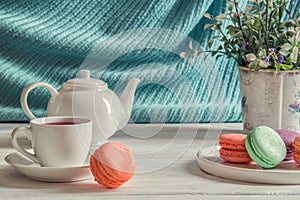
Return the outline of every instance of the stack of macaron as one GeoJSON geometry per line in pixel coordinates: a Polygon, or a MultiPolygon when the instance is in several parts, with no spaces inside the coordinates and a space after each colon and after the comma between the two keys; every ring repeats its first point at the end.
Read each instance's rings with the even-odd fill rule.
{"type": "Polygon", "coordinates": [[[250,132],[246,135],[240,134],[225,134],[220,136],[219,141],[220,149],[219,151],[220,157],[226,161],[236,163],[246,163],[252,160],[262,167],[267,169],[269,168],[273,168],[279,164],[284,160],[286,161],[291,160],[294,158],[295,162],[300,163],[300,135],[296,132],[285,130],[278,130],[276,131],[268,127],[264,126],[259,126],[250,132]]]}
{"type": "Polygon", "coordinates": [[[221,147],[219,151],[220,155],[221,158],[229,162],[238,163],[247,163],[251,161],[251,158],[248,153],[246,149],[245,144],[246,135],[238,134],[225,134],[220,136],[219,140],[219,144],[221,147]]]}

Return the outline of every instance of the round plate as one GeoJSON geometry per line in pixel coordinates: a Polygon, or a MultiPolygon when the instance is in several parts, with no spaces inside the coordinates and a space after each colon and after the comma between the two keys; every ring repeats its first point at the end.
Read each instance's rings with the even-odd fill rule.
{"type": "Polygon", "coordinates": [[[228,179],[240,181],[257,183],[274,184],[300,184],[300,166],[293,161],[285,161],[281,163],[273,169],[263,169],[255,163],[251,162],[246,164],[242,164],[230,163],[225,161],[219,157],[219,146],[212,146],[198,151],[197,156],[197,160],[200,168],[210,174],[220,177],[228,179]]]}
{"type": "Polygon", "coordinates": [[[51,182],[68,182],[85,180],[93,177],[90,171],[89,166],[88,164],[83,166],[73,167],[41,167],[40,165],[36,164],[20,155],[17,153],[11,153],[5,157],[5,161],[19,172],[24,175],[32,179],[40,181],[51,182]]]}

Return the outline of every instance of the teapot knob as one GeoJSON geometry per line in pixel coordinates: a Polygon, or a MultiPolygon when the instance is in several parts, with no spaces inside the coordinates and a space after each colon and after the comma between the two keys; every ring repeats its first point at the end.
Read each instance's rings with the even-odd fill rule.
{"type": "Polygon", "coordinates": [[[90,78],[90,70],[80,70],[79,75],[80,78],[90,78]]]}

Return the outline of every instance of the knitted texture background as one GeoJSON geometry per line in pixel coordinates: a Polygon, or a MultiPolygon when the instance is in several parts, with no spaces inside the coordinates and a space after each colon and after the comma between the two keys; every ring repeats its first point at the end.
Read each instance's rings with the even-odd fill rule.
{"type": "MultiPolygon", "coordinates": [[[[182,35],[192,37],[201,47],[206,48],[206,43],[212,36],[211,32],[202,30],[207,21],[203,16],[207,12],[216,15],[226,9],[227,0],[139,0],[41,0],[37,1],[29,0],[2,0],[0,4],[0,101],[0,121],[25,121],[29,120],[22,110],[20,103],[20,96],[23,88],[28,84],[41,81],[49,83],[57,89],[67,80],[78,76],[78,71],[89,56],[90,50],[96,47],[106,52],[112,51],[109,45],[100,45],[111,38],[126,31],[138,30],[142,28],[153,28],[153,32],[170,30],[182,35]]],[[[120,80],[126,84],[131,77],[141,78],[141,83],[137,90],[131,120],[138,123],[177,122],[214,122],[219,121],[234,122],[241,121],[241,110],[237,67],[234,61],[223,58],[216,62],[212,60],[205,62],[200,59],[191,65],[188,60],[180,58],[177,53],[167,51],[168,47],[164,49],[158,49],[152,47],[130,51],[120,56],[105,68],[93,66],[92,76],[108,83],[109,88],[120,94],[123,89],[118,87],[120,80]]],[[[39,88],[30,93],[28,101],[33,113],[39,116],[45,115],[46,106],[50,96],[47,90],[39,88]]],[[[174,44],[173,38],[164,37],[166,46],[174,44]]],[[[188,51],[188,42],[179,41],[183,47],[184,45],[188,51]]],[[[119,45],[120,50],[131,45],[127,43],[126,47],[119,45]]],[[[126,42],[131,38],[121,38],[126,42]]],[[[139,36],[132,34],[131,39],[139,36]]],[[[162,33],[157,33],[162,39],[162,33]]],[[[299,7],[298,0],[295,5],[299,7]]],[[[104,57],[99,59],[108,59],[104,57]]]]}

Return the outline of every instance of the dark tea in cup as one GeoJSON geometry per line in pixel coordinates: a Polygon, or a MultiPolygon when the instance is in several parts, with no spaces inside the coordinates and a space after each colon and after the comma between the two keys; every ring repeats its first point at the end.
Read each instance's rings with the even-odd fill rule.
{"type": "Polygon", "coordinates": [[[44,125],[72,125],[79,124],[79,122],[67,122],[61,121],[63,122],[52,122],[44,123],[44,125]]]}

